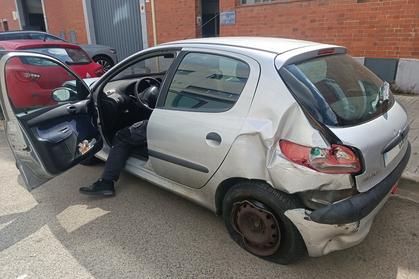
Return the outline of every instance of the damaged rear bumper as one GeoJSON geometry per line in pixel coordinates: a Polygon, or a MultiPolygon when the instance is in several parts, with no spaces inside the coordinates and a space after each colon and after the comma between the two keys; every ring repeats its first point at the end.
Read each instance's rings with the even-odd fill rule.
{"type": "Polygon", "coordinates": [[[305,209],[295,209],[286,211],[286,215],[294,224],[298,229],[304,239],[309,255],[313,257],[325,255],[331,252],[348,248],[357,245],[367,236],[375,216],[380,210],[387,200],[393,187],[399,179],[409,160],[411,149],[409,143],[406,153],[398,166],[394,169],[390,175],[370,190],[340,202],[325,207],[312,212],[305,209]]]}
{"type": "Polygon", "coordinates": [[[367,192],[361,193],[343,201],[323,207],[312,212],[309,216],[312,221],[324,224],[345,224],[354,222],[362,219],[368,215],[383,199],[390,191],[400,178],[402,173],[406,167],[410,157],[411,148],[409,143],[406,152],[403,158],[397,167],[383,180],[367,192]]]}

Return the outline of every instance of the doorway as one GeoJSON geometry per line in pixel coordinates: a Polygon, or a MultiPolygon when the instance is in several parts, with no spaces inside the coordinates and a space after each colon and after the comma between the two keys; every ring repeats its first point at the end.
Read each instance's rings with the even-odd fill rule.
{"type": "Polygon", "coordinates": [[[42,0],[21,0],[17,2],[21,24],[23,30],[29,30],[46,31],[45,19],[42,4],[42,0]]]}
{"type": "Polygon", "coordinates": [[[219,35],[219,0],[201,0],[202,30],[201,29],[202,35],[202,37],[218,37],[219,35]]]}
{"type": "Polygon", "coordinates": [[[7,20],[3,20],[2,23],[3,32],[4,31],[9,31],[9,27],[8,22],[7,20]]]}

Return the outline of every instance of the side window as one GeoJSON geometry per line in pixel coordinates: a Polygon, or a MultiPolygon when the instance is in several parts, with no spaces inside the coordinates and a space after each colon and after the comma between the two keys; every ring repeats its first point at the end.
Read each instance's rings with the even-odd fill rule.
{"type": "Polygon", "coordinates": [[[237,101],[249,77],[250,68],[246,63],[236,59],[218,55],[201,53],[189,53],[184,57],[175,74],[168,91],[164,104],[164,108],[186,110],[216,112],[226,111],[233,107],[237,101]]]}
{"type": "Polygon", "coordinates": [[[89,92],[83,83],[70,72],[61,66],[53,61],[43,58],[28,56],[11,57],[7,62],[5,69],[5,78],[8,96],[15,113],[23,113],[28,114],[36,110],[43,108],[60,104],[82,100],[88,96],[89,92]]]}

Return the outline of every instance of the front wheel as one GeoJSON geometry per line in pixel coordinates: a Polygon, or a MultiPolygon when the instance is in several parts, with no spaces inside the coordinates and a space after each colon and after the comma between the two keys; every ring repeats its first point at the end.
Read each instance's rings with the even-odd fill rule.
{"type": "Polygon", "coordinates": [[[223,201],[223,218],[228,231],[232,239],[247,251],[263,259],[283,264],[287,264],[307,255],[305,244],[298,230],[290,220],[284,214],[288,209],[300,208],[300,202],[294,197],[276,190],[264,183],[250,181],[240,183],[236,185],[228,191],[223,201]]]}

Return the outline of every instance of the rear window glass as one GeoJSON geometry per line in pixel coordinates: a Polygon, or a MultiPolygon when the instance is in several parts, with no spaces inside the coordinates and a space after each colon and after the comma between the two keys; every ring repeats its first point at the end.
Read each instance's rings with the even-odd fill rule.
{"type": "MultiPolygon", "coordinates": [[[[42,48],[24,49],[26,50],[35,52],[48,55],[53,57],[68,65],[81,64],[87,64],[91,63],[91,59],[87,55],[85,52],[80,49],[70,48],[57,48],[53,47],[51,48],[42,48]]],[[[51,65],[46,63],[51,63],[51,62],[33,57],[28,58],[23,62],[27,64],[37,65],[41,65],[40,62],[44,66],[51,65]]]]}
{"type": "Polygon", "coordinates": [[[365,67],[349,56],[343,54],[316,58],[296,64],[288,65],[280,70],[281,75],[287,85],[300,104],[315,118],[320,122],[332,126],[347,126],[359,124],[373,119],[383,114],[391,107],[394,102],[388,83],[382,81],[365,67]]]}

